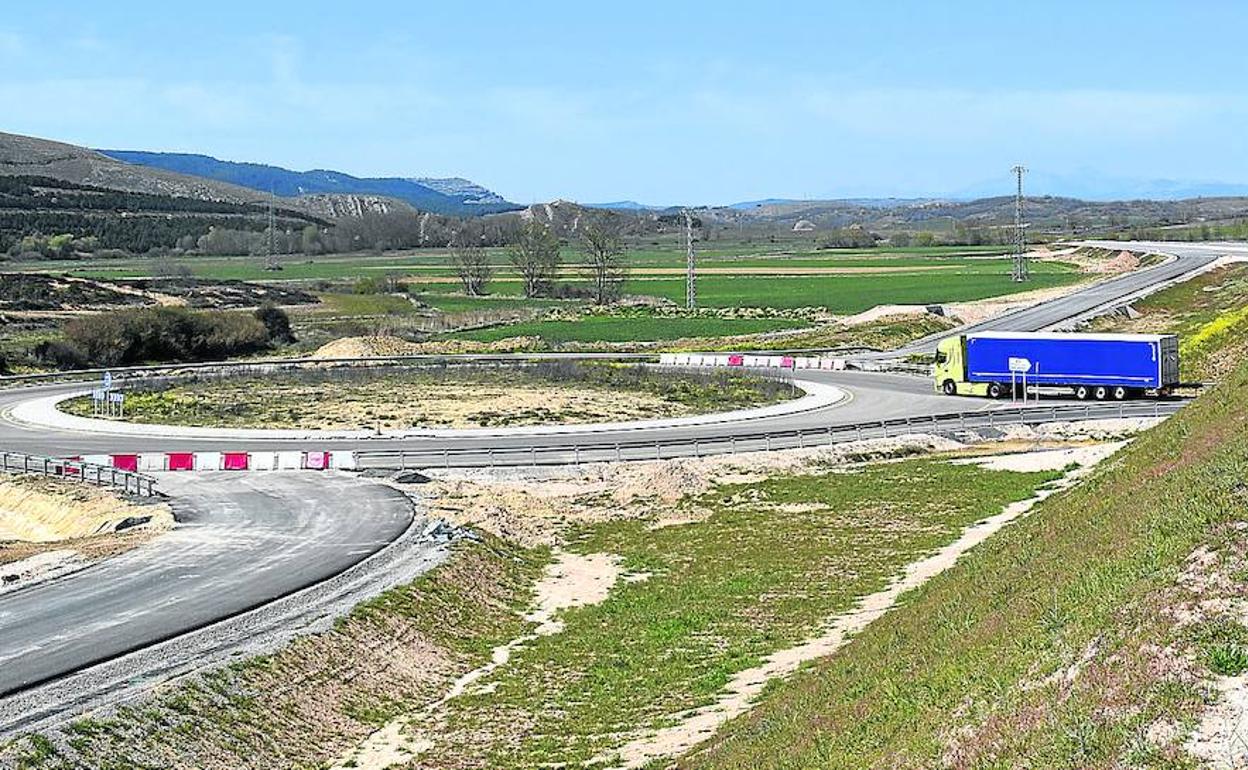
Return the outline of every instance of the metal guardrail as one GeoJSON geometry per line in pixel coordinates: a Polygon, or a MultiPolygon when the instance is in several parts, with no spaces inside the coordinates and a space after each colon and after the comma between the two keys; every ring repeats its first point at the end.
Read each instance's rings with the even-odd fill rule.
{"type": "Polygon", "coordinates": [[[567,433],[558,437],[562,443],[545,446],[496,446],[480,448],[435,447],[416,449],[369,449],[356,452],[360,467],[395,469],[517,467],[631,460],[655,460],[746,452],[812,447],[865,439],[888,437],[923,431],[980,429],[1053,422],[1121,418],[1149,418],[1173,415],[1186,401],[1155,401],[1129,403],[1061,405],[1007,408],[998,410],[937,414],[786,431],[745,431],[707,437],[605,442],[599,441],[569,442],[567,433]]]}
{"type": "Polygon", "coordinates": [[[0,472],[33,474],[75,480],[88,484],[113,487],[125,493],[140,496],[156,496],[153,477],[138,473],[86,462],[9,452],[0,452],[0,472]]]}
{"type": "Polygon", "coordinates": [[[59,380],[74,381],[96,379],[107,372],[117,378],[132,375],[172,375],[218,371],[245,372],[264,372],[289,368],[295,369],[307,366],[396,365],[415,363],[449,363],[453,364],[577,359],[584,360],[658,360],[659,353],[599,353],[519,352],[513,353],[416,354],[409,355],[326,358],[279,358],[242,361],[225,361],[143,365],[135,366],[83,369],[44,373],[0,376],[0,386],[59,380]]]}

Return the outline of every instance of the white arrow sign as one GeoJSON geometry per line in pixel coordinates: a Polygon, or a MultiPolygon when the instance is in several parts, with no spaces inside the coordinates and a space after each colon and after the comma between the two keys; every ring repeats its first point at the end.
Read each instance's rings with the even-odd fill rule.
{"type": "Polygon", "coordinates": [[[1016,373],[1025,373],[1030,371],[1032,366],[1032,365],[1029,359],[1018,357],[1010,357],[1008,360],[1009,371],[1016,373]]]}

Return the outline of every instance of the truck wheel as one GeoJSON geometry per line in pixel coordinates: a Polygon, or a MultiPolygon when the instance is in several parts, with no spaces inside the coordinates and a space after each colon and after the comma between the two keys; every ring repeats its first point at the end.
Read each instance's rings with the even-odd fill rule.
{"type": "Polygon", "coordinates": [[[1112,394],[1113,399],[1117,401],[1122,401],[1128,398],[1129,393],[1125,387],[1118,386],[1113,389],[1112,394]]]}
{"type": "Polygon", "coordinates": [[[1002,398],[1005,389],[998,383],[995,382],[990,384],[987,391],[990,398],[997,399],[1002,398]]]}
{"type": "Polygon", "coordinates": [[[951,396],[957,394],[956,384],[951,380],[945,380],[942,386],[943,394],[951,396]]]}
{"type": "Polygon", "coordinates": [[[1109,395],[1108,387],[1103,386],[1097,386],[1094,391],[1094,395],[1097,401],[1103,401],[1107,399],[1109,395]]]}
{"type": "Polygon", "coordinates": [[[1088,387],[1080,385],[1075,390],[1075,396],[1077,400],[1084,401],[1088,400],[1090,394],[1088,387]]]}

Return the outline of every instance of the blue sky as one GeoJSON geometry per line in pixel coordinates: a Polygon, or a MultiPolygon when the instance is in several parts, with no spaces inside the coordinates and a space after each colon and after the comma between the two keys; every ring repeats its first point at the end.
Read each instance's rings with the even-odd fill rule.
{"type": "Polygon", "coordinates": [[[187,151],[303,169],[330,168],[358,175],[466,176],[522,203],[559,197],[588,202],[627,199],[658,203],[723,203],[767,197],[912,196],[1010,191],[1009,166],[1024,162],[1038,191],[1128,190],[1136,180],[1167,179],[1248,183],[1248,4],[1227,2],[983,2],[593,3],[249,2],[6,2],[0,32],[0,129],[104,148],[187,151]]]}

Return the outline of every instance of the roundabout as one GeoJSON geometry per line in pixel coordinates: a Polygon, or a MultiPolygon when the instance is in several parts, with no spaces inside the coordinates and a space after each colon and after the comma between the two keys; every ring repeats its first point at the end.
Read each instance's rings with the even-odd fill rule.
{"type": "MultiPolygon", "coordinates": [[[[252,635],[274,633],[281,638],[437,563],[447,552],[447,534],[421,515],[412,499],[377,481],[340,472],[245,473],[214,471],[159,474],[157,485],[171,497],[180,526],[123,556],[94,564],[72,574],[0,595],[0,732],[53,722],[148,682],[149,686],[234,650],[247,649],[252,635]],[[305,597],[338,580],[352,585],[283,613],[271,609],[295,597],[305,597]],[[393,559],[407,566],[388,575],[367,565],[389,565],[393,559]]],[[[812,446],[916,432],[991,430],[1012,423],[1032,424],[1123,417],[1162,417],[1181,407],[1182,400],[1096,404],[1046,398],[1024,407],[998,401],[945,397],[925,377],[866,370],[882,359],[931,350],[936,340],[924,340],[892,353],[861,356],[860,371],[796,371],[793,383],[806,393],[801,398],[756,408],[670,418],[567,425],[373,431],[325,431],[169,426],[117,422],[65,414],[56,405],[85,393],[82,383],[32,385],[0,389],[0,448],[32,455],[64,457],[191,453],[350,452],[353,467],[370,470],[570,464],[655,459],[812,446]]],[[[1234,248],[1202,244],[1140,244],[1113,245],[1173,255],[1160,265],[1090,287],[976,327],[1037,330],[1059,325],[1205,268],[1234,248]]],[[[534,356],[494,357],[519,362],[534,356]]]]}

